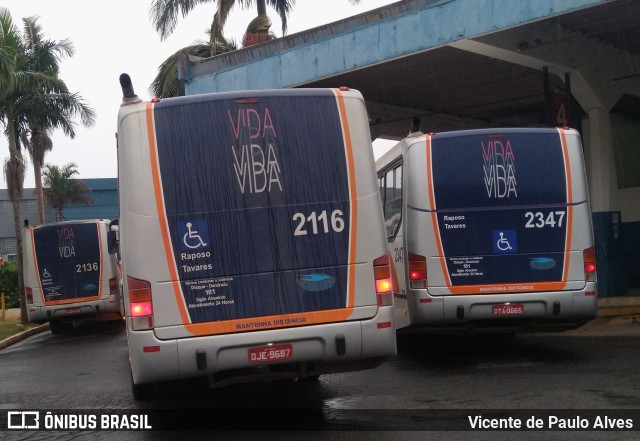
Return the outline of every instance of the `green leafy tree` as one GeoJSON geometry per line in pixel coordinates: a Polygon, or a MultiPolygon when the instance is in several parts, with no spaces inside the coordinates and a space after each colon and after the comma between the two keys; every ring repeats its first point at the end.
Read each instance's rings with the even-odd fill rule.
{"type": "Polygon", "coordinates": [[[87,195],[91,190],[88,186],[81,181],[73,177],[79,173],[75,163],[69,163],[61,168],[54,165],[47,164],[43,170],[44,184],[44,197],[49,206],[56,210],[56,221],[60,221],[64,220],[64,207],[68,204],[78,204],[91,205],[95,202],[87,195]]]}
{"type": "MultiPolygon", "coordinates": [[[[236,4],[245,9],[256,6],[258,16],[267,18],[266,5],[273,7],[280,17],[282,24],[282,33],[286,34],[288,15],[295,4],[295,0],[218,0],[209,31],[210,37],[210,56],[215,55],[217,47],[216,42],[221,40],[225,23],[230,12],[236,4]]],[[[163,41],[174,31],[179,15],[186,17],[198,4],[215,3],[215,0],[153,0],[150,9],[151,22],[163,41]]]]}
{"type": "MultiPolygon", "coordinates": [[[[60,87],[50,90],[44,90],[44,103],[38,103],[40,96],[35,97],[30,101],[34,104],[26,118],[26,126],[22,128],[20,135],[21,142],[26,148],[31,158],[34,170],[36,197],[38,207],[39,223],[44,223],[44,202],[42,184],[42,169],[46,153],[53,148],[53,143],[49,135],[52,129],[58,127],[62,128],[65,134],[71,138],[75,138],[75,128],[74,117],[79,116],[83,125],[87,128],[95,123],[95,115],[93,110],[85,104],[79,95],[69,93],[63,82],[60,87]]],[[[70,40],[55,41],[45,39],[41,26],[37,23],[38,17],[24,18],[24,34],[23,41],[28,52],[35,55],[28,58],[28,67],[34,71],[43,72],[58,77],[59,69],[59,62],[67,56],[73,56],[74,50],[70,40]]]]}
{"type": "Polygon", "coordinates": [[[73,117],[79,112],[83,123],[87,123],[93,119],[93,114],[88,107],[79,107],[72,105],[83,102],[79,96],[68,91],[66,85],[57,75],[57,70],[45,67],[51,65],[51,57],[57,60],[55,52],[46,51],[51,46],[41,47],[30,46],[30,43],[41,30],[34,28],[35,18],[24,19],[25,26],[24,35],[20,33],[7,9],[0,7],[0,123],[9,145],[9,156],[4,165],[3,169],[11,202],[13,207],[19,287],[19,293],[21,297],[21,319],[23,323],[27,322],[26,302],[24,297],[22,267],[22,225],[19,202],[22,197],[25,167],[21,147],[21,133],[28,131],[30,126],[48,129],[61,128],[68,136],[73,134],[73,117]]]}
{"type": "MultiPolygon", "coordinates": [[[[195,56],[205,58],[210,55],[210,47],[208,43],[203,41],[197,41],[192,45],[181,49],[177,51],[163,62],[158,69],[158,73],[153,82],[149,90],[152,96],[160,98],[165,98],[179,96],[185,96],[184,83],[178,79],[177,70],[176,66],[180,57],[195,56]]],[[[216,43],[218,52],[222,53],[237,49],[234,41],[218,40],[216,43]]]]}
{"type": "Polygon", "coordinates": [[[16,263],[7,263],[0,267],[0,293],[5,293],[5,308],[14,308],[20,305],[18,286],[18,269],[16,263]]]}
{"type": "Polygon", "coordinates": [[[35,80],[30,73],[21,71],[20,67],[19,58],[23,48],[21,38],[9,12],[5,9],[0,8],[0,123],[4,128],[4,133],[8,140],[9,146],[9,158],[5,161],[3,169],[9,195],[12,205],[14,216],[14,224],[17,243],[17,260],[19,289],[21,297],[21,319],[23,323],[27,322],[26,302],[24,298],[22,270],[22,242],[21,238],[22,226],[20,219],[20,211],[19,202],[22,197],[25,167],[23,158],[19,149],[18,132],[16,125],[16,116],[19,111],[15,107],[22,91],[33,86],[35,80]]]}

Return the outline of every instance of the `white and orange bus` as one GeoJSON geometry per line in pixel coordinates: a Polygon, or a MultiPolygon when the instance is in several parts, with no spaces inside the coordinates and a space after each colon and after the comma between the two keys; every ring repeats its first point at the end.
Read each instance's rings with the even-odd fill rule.
{"type": "Polygon", "coordinates": [[[260,378],[313,377],[326,373],[373,368],[396,353],[390,272],[366,110],[361,94],[352,90],[327,89],[256,91],[210,94],[142,102],[134,94],[127,74],[120,77],[125,98],[118,117],[118,150],[120,207],[119,232],[130,361],[134,396],[143,399],[158,381],[200,376],[208,378],[211,387],[260,378]]]}
{"type": "Polygon", "coordinates": [[[117,262],[108,250],[109,220],[78,220],[31,226],[26,226],[23,230],[24,279],[28,318],[30,322],[41,323],[49,321],[51,333],[55,334],[72,329],[75,321],[89,319],[112,320],[121,319],[123,314],[122,301],[119,287],[117,262]]]}
{"type": "Polygon", "coordinates": [[[412,135],[400,142],[376,162],[390,251],[393,255],[399,286],[395,298],[395,322],[398,329],[468,332],[473,331],[518,332],[528,330],[563,330],[575,328],[595,317],[597,308],[595,258],[591,216],[581,141],[577,131],[569,129],[513,129],[509,128],[412,135]]]}

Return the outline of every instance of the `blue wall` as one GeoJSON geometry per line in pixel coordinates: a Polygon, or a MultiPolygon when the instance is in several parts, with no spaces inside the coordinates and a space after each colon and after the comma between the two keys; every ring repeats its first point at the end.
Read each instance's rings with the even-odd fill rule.
{"type": "Polygon", "coordinates": [[[112,220],[118,218],[118,180],[115,178],[104,178],[100,179],[81,179],[92,191],[87,195],[94,201],[94,205],[70,204],[64,207],[64,212],[65,220],[102,219],[107,219],[112,220]]]}

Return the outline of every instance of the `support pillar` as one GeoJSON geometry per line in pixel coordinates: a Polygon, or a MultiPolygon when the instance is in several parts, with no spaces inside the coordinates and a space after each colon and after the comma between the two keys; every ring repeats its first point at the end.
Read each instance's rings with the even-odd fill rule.
{"type": "Polygon", "coordinates": [[[595,244],[598,281],[598,297],[608,297],[625,295],[628,290],[628,285],[624,255],[624,244],[621,227],[622,222],[618,196],[618,192],[611,121],[609,113],[601,108],[595,107],[588,110],[589,115],[587,135],[589,147],[587,157],[589,163],[588,172],[595,244]]]}
{"type": "Polygon", "coordinates": [[[588,111],[589,116],[588,123],[588,155],[587,159],[591,204],[593,212],[610,211],[619,210],[617,191],[617,184],[612,131],[610,117],[607,111],[601,108],[593,108],[588,111]]]}

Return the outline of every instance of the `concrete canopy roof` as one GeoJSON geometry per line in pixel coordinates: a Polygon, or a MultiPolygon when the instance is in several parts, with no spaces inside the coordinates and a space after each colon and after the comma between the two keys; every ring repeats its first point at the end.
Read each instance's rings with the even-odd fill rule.
{"type": "Polygon", "coordinates": [[[367,101],[373,138],[380,135],[404,136],[412,116],[421,115],[429,131],[430,117],[452,122],[446,129],[480,126],[546,125],[549,114],[541,68],[549,67],[549,89],[564,89],[565,72],[571,79],[572,91],[578,100],[574,105],[574,116],[583,116],[585,110],[595,107],[610,111],[623,94],[640,94],[640,2],[633,0],[538,0],[534,2],[509,0],[405,0],[354,17],[267,43],[181,66],[188,94],[244,89],[295,87],[338,87],[343,85],[360,90],[367,101]]]}

